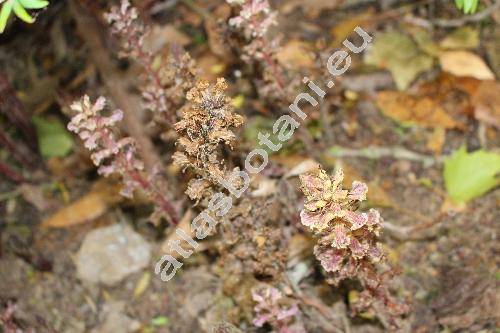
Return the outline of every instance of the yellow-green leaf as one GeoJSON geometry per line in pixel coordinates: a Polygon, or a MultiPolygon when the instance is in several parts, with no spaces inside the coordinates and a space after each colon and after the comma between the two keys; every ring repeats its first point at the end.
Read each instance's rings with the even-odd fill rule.
{"type": "Polygon", "coordinates": [[[63,157],[69,153],[73,145],[73,141],[72,137],[63,125],[57,120],[48,120],[37,116],[33,117],[33,122],[37,131],[40,151],[43,156],[48,158],[53,157],[63,157]]]}
{"type": "Polygon", "coordinates": [[[27,23],[32,23],[35,21],[34,18],[31,17],[25,9],[18,1],[14,1],[13,6],[13,10],[17,17],[27,23]]]}
{"type": "Polygon", "coordinates": [[[444,168],[444,178],[446,189],[452,200],[456,203],[464,203],[472,199],[479,197],[500,184],[500,180],[498,176],[500,172],[500,154],[481,150],[470,153],[467,152],[465,147],[463,146],[453,154],[450,158],[445,161],[444,168]]]}

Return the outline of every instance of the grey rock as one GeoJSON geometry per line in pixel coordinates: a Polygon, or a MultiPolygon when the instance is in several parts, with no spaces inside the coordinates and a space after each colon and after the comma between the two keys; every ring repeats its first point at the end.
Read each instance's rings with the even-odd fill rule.
{"type": "Polygon", "coordinates": [[[129,275],[133,273],[141,270],[148,265],[151,254],[151,246],[142,236],[137,233],[128,226],[124,224],[117,224],[111,226],[93,230],[87,234],[76,256],[77,275],[83,281],[95,283],[102,283],[108,285],[113,285],[119,282],[129,275]]]}

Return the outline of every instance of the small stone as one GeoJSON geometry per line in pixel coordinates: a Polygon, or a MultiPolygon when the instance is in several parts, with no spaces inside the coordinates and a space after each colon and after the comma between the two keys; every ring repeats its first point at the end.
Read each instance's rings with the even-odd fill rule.
{"type": "Polygon", "coordinates": [[[111,226],[97,229],[90,232],[86,235],[81,247],[76,256],[76,264],[78,277],[83,280],[95,283],[102,283],[108,285],[113,285],[119,282],[129,275],[142,269],[147,266],[150,260],[151,250],[151,246],[142,237],[128,226],[124,224],[117,224],[111,226]]]}
{"type": "Polygon", "coordinates": [[[106,313],[106,318],[104,322],[97,331],[99,333],[112,333],[121,332],[125,333],[137,331],[141,326],[140,322],[137,321],[127,316],[124,312],[125,306],[125,302],[121,301],[112,301],[109,303],[105,304],[104,309],[106,313]]]}

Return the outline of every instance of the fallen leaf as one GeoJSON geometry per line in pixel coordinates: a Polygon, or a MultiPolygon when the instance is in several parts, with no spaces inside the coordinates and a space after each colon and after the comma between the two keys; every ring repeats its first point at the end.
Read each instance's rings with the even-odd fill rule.
{"type": "Polygon", "coordinates": [[[251,196],[254,197],[267,197],[275,194],[277,190],[276,181],[276,180],[261,177],[261,179],[259,180],[257,189],[251,192],[251,196]]]}
{"type": "Polygon", "coordinates": [[[405,90],[414,80],[418,75],[432,68],[433,64],[433,58],[418,48],[417,44],[407,35],[397,32],[389,32],[378,35],[375,39],[372,47],[368,52],[365,58],[365,63],[389,70],[393,76],[399,90],[405,90]]]}
{"type": "Polygon", "coordinates": [[[497,76],[498,78],[500,75],[500,43],[498,42],[500,39],[500,25],[496,24],[494,28],[490,33],[486,33],[483,39],[484,48],[488,58],[488,63],[497,76]]]}
{"type": "Polygon", "coordinates": [[[413,27],[407,31],[412,35],[412,37],[420,49],[429,55],[433,57],[438,57],[440,50],[439,46],[435,42],[431,33],[426,29],[418,27],[413,27]]]}
{"type": "Polygon", "coordinates": [[[500,83],[493,81],[482,81],[472,96],[472,103],[474,107],[474,115],[476,119],[500,129],[500,83]]]}
{"type": "Polygon", "coordinates": [[[446,189],[452,200],[456,203],[464,203],[472,199],[479,197],[500,184],[498,174],[500,171],[500,154],[493,152],[488,152],[483,150],[479,150],[472,153],[467,152],[465,146],[463,146],[445,161],[443,173],[446,189]]]}
{"type": "Polygon", "coordinates": [[[459,28],[455,30],[443,39],[439,44],[441,48],[446,49],[474,49],[478,48],[479,44],[479,30],[474,28],[470,26],[465,26],[459,28]]]}
{"type": "Polygon", "coordinates": [[[157,53],[161,51],[165,46],[169,45],[176,44],[180,46],[184,46],[188,45],[191,41],[190,37],[177,29],[174,25],[168,25],[162,26],[154,25],[154,26],[148,35],[145,41],[145,48],[149,51],[153,53],[157,53]]]}
{"type": "Polygon", "coordinates": [[[305,42],[298,40],[291,40],[281,48],[277,54],[277,61],[282,65],[287,68],[293,69],[296,68],[311,68],[315,66],[314,58],[311,53],[309,44],[305,42]]]}
{"type": "Polygon", "coordinates": [[[39,147],[42,156],[46,158],[55,157],[62,157],[67,155],[71,150],[74,143],[72,137],[67,130],[62,124],[61,122],[55,119],[51,120],[42,118],[36,115],[32,120],[37,132],[39,147]]]}
{"type": "Polygon", "coordinates": [[[197,66],[201,69],[200,78],[210,81],[215,81],[218,77],[223,76],[223,74],[226,69],[226,65],[216,56],[209,52],[207,52],[197,60],[197,66]]]}
{"type": "Polygon", "coordinates": [[[322,12],[326,10],[334,9],[338,6],[338,2],[330,0],[310,0],[306,1],[300,0],[290,0],[284,2],[280,9],[283,14],[288,14],[294,10],[298,7],[302,8],[305,14],[310,18],[315,18],[322,12]]]}
{"type": "Polygon", "coordinates": [[[287,178],[298,176],[302,174],[308,173],[313,171],[318,170],[319,166],[318,162],[312,159],[306,159],[295,166],[288,172],[284,175],[285,180],[287,178]]]}
{"type": "Polygon", "coordinates": [[[494,80],[495,76],[482,59],[474,53],[467,51],[449,51],[445,52],[442,52],[439,57],[440,63],[443,70],[456,76],[465,77],[472,77],[481,80],[494,80]]]}
{"type": "Polygon", "coordinates": [[[370,9],[360,14],[349,17],[341,21],[331,28],[331,34],[333,38],[331,45],[333,47],[340,47],[345,39],[351,35],[357,26],[361,26],[365,27],[368,20],[372,18],[373,11],[370,7],[370,9]]]}
{"type": "Polygon", "coordinates": [[[440,154],[445,141],[446,133],[445,129],[440,127],[436,127],[428,139],[426,146],[428,150],[432,152],[437,155],[440,154]]]}
{"type": "Polygon", "coordinates": [[[93,220],[104,214],[111,206],[123,200],[123,197],[118,194],[120,190],[121,185],[113,184],[106,180],[101,180],[95,184],[91,191],[78,200],[63,208],[42,222],[41,227],[60,228],[69,227],[93,220]]]}
{"type": "Polygon", "coordinates": [[[345,184],[352,184],[353,181],[359,181],[367,183],[369,189],[367,195],[367,200],[369,204],[374,206],[381,207],[389,207],[393,206],[392,200],[380,184],[375,181],[366,182],[360,174],[351,166],[347,164],[343,164],[343,168],[345,179],[345,184]]]}
{"type": "Polygon", "coordinates": [[[431,98],[423,96],[414,96],[405,92],[387,91],[383,91],[377,94],[377,105],[382,112],[387,116],[403,124],[416,125],[433,128],[439,127],[447,129],[455,128],[459,127],[458,123],[446,113],[446,111],[431,98]]]}
{"type": "Polygon", "coordinates": [[[147,289],[149,285],[151,280],[151,276],[150,272],[144,272],[143,274],[137,283],[135,288],[134,291],[134,298],[136,298],[143,294],[146,289],[147,289]]]}

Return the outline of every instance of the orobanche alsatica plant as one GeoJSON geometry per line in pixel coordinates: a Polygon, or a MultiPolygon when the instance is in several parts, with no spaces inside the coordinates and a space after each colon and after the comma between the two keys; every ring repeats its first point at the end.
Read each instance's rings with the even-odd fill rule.
{"type": "Polygon", "coordinates": [[[178,46],[171,46],[169,57],[160,57],[146,48],[146,38],[150,30],[143,24],[138,15],[137,9],[131,6],[129,0],[122,0],[121,5],[112,7],[109,13],[105,14],[105,18],[111,26],[111,32],[121,40],[119,57],[130,59],[139,64],[144,71],[146,84],[141,89],[144,107],[155,114],[155,121],[162,122],[172,125],[176,120],[176,112],[183,102],[187,91],[193,87],[195,80],[195,63],[188,54],[178,46]]]}
{"type": "Polygon", "coordinates": [[[107,176],[114,174],[122,176],[124,186],[120,194],[131,199],[135,190],[143,190],[155,204],[155,216],[162,216],[168,219],[173,223],[177,223],[175,211],[164,192],[157,188],[153,174],[146,176],[143,171],[144,167],[143,163],[137,158],[135,140],[129,137],[120,137],[116,129],[116,124],[122,120],[124,113],[120,110],[115,110],[108,116],[103,116],[106,102],[105,97],[100,97],[93,104],[88,96],[84,96],[81,100],[75,102],[70,106],[75,113],[68,125],[69,130],[79,135],[84,142],[85,147],[92,152],[91,159],[98,168],[98,173],[107,176]]]}
{"type": "Polygon", "coordinates": [[[219,78],[214,85],[210,85],[208,81],[201,80],[187,94],[187,99],[190,103],[184,107],[181,120],[174,125],[175,130],[179,133],[178,143],[184,152],[177,152],[173,155],[173,159],[176,164],[184,168],[192,168],[201,179],[192,181],[188,189],[188,193],[192,199],[200,199],[201,195],[198,191],[204,188],[208,181],[214,185],[220,184],[227,172],[221,150],[225,147],[233,150],[236,137],[232,129],[240,127],[243,123],[244,118],[234,112],[230,98],[225,95],[227,84],[223,78],[219,78]]]}
{"type": "Polygon", "coordinates": [[[328,282],[335,285],[346,279],[353,279],[359,281],[363,289],[357,302],[353,306],[353,312],[360,312],[372,307],[376,308],[378,314],[385,316],[387,327],[395,327],[397,318],[408,311],[407,305],[394,300],[389,290],[388,272],[381,272],[384,254],[378,240],[381,227],[381,217],[377,210],[371,209],[367,212],[357,212],[360,202],[365,201],[368,188],[363,182],[354,181],[350,190],[343,189],[343,171],[339,168],[333,178],[320,168],[316,173],[300,176],[302,190],[305,196],[304,208],[300,215],[302,224],[307,227],[319,239],[314,249],[314,253],[328,275],[328,282]]]}

